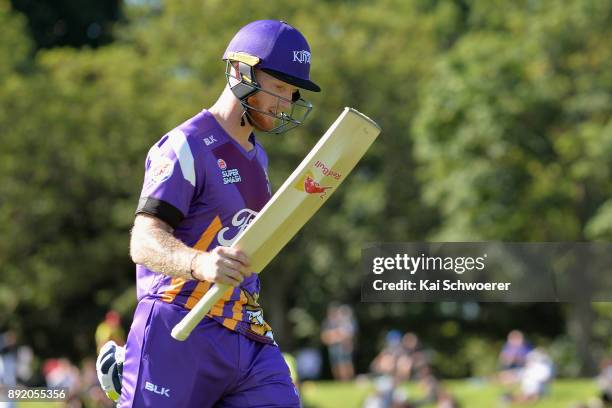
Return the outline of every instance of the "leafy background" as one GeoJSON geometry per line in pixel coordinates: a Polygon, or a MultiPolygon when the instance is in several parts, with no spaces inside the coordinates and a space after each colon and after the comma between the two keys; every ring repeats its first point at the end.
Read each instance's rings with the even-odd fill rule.
{"type": "Polygon", "coordinates": [[[415,330],[435,352],[435,368],[446,377],[477,375],[495,369],[495,357],[508,330],[521,327],[535,343],[549,346],[564,375],[593,374],[598,360],[612,350],[612,307],[608,304],[360,304],[359,258],[362,244],[375,241],[476,240],[526,241],[609,240],[612,233],[611,167],[612,147],[612,3],[605,0],[438,0],[320,1],[307,4],[274,0],[262,2],[119,0],[104,2],[67,0],[42,2],[0,0],[0,328],[12,328],[42,357],[63,354],[77,359],[94,353],[93,330],[108,308],[117,308],[128,325],[135,305],[134,269],[128,255],[128,237],[142,180],[144,159],[149,146],[170,129],[213,102],[224,86],[222,52],[236,30],[253,19],[276,18],[288,21],[305,33],[312,47],[312,75],[324,92],[308,95],[316,107],[306,126],[282,136],[260,136],[271,158],[271,181],[277,188],[345,106],[353,106],[377,120],[385,131],[345,184],[263,274],[262,301],[281,345],[287,350],[318,343],[319,328],[329,300],[351,303],[358,317],[360,330],[357,369],[364,372],[388,329],[415,330]]]}

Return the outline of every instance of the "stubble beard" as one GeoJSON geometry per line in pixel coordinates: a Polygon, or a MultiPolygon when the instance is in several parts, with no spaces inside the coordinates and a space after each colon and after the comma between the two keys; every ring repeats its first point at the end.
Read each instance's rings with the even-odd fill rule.
{"type": "Polygon", "coordinates": [[[247,100],[248,105],[252,106],[255,109],[248,109],[248,114],[250,118],[251,123],[255,129],[266,132],[272,130],[274,126],[274,118],[272,117],[273,113],[265,114],[257,110],[264,110],[260,105],[258,100],[255,95],[251,100],[247,100]]]}

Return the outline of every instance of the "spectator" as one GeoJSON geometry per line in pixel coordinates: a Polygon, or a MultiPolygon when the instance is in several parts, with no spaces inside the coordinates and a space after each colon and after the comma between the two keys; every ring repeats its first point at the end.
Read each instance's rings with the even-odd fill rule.
{"type": "Polygon", "coordinates": [[[419,340],[416,334],[410,332],[406,332],[402,338],[402,346],[404,350],[408,355],[412,355],[418,352],[420,347],[419,340]]]}
{"type": "Polygon", "coordinates": [[[320,352],[314,348],[305,348],[299,350],[296,354],[296,359],[298,375],[301,381],[311,380],[315,380],[319,378],[322,364],[320,352]]]}
{"type": "Polygon", "coordinates": [[[407,399],[405,394],[401,389],[397,388],[397,385],[392,377],[384,375],[377,378],[374,382],[374,392],[367,397],[363,403],[362,408],[409,408],[410,406],[406,404],[407,399]]]}
{"type": "Polygon", "coordinates": [[[375,358],[370,365],[370,369],[373,374],[378,375],[389,376],[396,379],[398,370],[397,363],[403,353],[401,342],[402,336],[400,332],[396,330],[390,330],[385,337],[385,343],[382,350],[375,358]]]}
{"type": "Polygon", "coordinates": [[[80,398],[85,408],[112,408],[116,406],[106,395],[100,387],[98,383],[95,364],[95,360],[91,358],[88,358],[82,361],[80,375],[81,379],[80,392],[80,398]]]}
{"type": "Polygon", "coordinates": [[[547,393],[549,385],[554,375],[554,366],[551,358],[543,349],[536,349],[529,352],[526,359],[526,363],[521,376],[521,390],[520,401],[529,402],[537,401],[547,393]]]}
{"type": "Polygon", "coordinates": [[[106,315],[104,320],[98,326],[95,333],[96,342],[98,353],[102,346],[108,341],[113,340],[117,345],[122,346],[125,344],[125,334],[121,325],[120,315],[116,311],[112,310],[106,313],[106,315]]]}
{"type": "Polygon", "coordinates": [[[522,369],[517,369],[516,381],[520,387],[518,396],[509,393],[504,397],[508,402],[523,403],[531,403],[536,402],[546,395],[548,391],[548,387],[554,376],[554,365],[551,358],[543,349],[538,348],[531,351],[527,354],[525,365],[522,369]]]}
{"type": "MultiPolygon", "coordinates": [[[[367,397],[362,406],[364,408],[409,408],[430,407],[435,405],[436,408],[458,408],[459,406],[457,402],[450,393],[445,390],[438,379],[433,375],[431,370],[428,366],[424,366],[419,370],[418,377],[420,378],[419,385],[422,390],[422,398],[414,400],[410,400],[400,385],[397,378],[386,374],[378,376],[374,381],[374,392],[367,397]]],[[[395,333],[391,331],[391,341],[396,340],[395,333]]],[[[390,356],[394,346],[391,343],[391,349],[386,349],[390,356]]]]}
{"type": "Polygon", "coordinates": [[[80,382],[80,373],[78,368],[71,364],[67,358],[60,358],[47,360],[43,365],[43,372],[46,381],[47,387],[54,388],[67,388],[67,406],[72,407],[81,407],[79,396],[81,383],[80,382]]]}
{"type": "Polygon", "coordinates": [[[603,403],[607,406],[612,406],[612,359],[605,359],[601,365],[601,372],[597,378],[597,382],[600,394],[600,398],[603,403]]]}
{"type": "Polygon", "coordinates": [[[508,335],[507,340],[499,356],[501,370],[509,370],[521,368],[525,365],[527,355],[532,349],[525,339],[523,333],[518,330],[513,330],[508,335]]]}
{"type": "Polygon", "coordinates": [[[424,352],[421,349],[419,340],[416,334],[408,332],[402,337],[401,344],[401,352],[397,359],[397,371],[396,375],[399,382],[402,382],[408,380],[413,377],[413,373],[417,372],[428,365],[427,359],[424,352]]]}
{"type": "Polygon", "coordinates": [[[428,363],[425,353],[421,350],[418,338],[414,333],[408,332],[402,336],[400,332],[396,330],[392,330],[387,333],[384,348],[374,360],[371,365],[371,370],[374,374],[381,375],[390,375],[399,383],[406,381],[413,377],[413,373],[419,372],[428,367],[428,363]]]}
{"type": "Polygon", "coordinates": [[[354,345],[354,338],[357,329],[355,320],[353,316],[352,309],[346,305],[329,304],[327,317],[322,326],[321,340],[328,348],[333,377],[337,380],[342,381],[346,381],[352,379],[354,375],[354,370],[352,356],[354,345]]]}
{"type": "MultiPolygon", "coordinates": [[[[0,389],[4,387],[15,387],[17,383],[17,338],[15,332],[12,331],[8,331],[0,335],[0,389]]],[[[9,402],[4,407],[11,408],[16,407],[16,404],[9,402]]]]}
{"type": "Polygon", "coordinates": [[[522,332],[518,330],[513,330],[508,334],[506,343],[505,343],[499,356],[499,361],[500,371],[498,375],[498,378],[501,383],[505,385],[511,385],[519,382],[521,373],[526,361],[526,357],[532,348],[526,340],[522,332]]]}
{"type": "Polygon", "coordinates": [[[22,345],[17,348],[16,357],[16,371],[17,381],[22,384],[28,384],[33,379],[34,375],[33,367],[34,359],[34,354],[31,348],[26,345],[22,345]]]}
{"type": "Polygon", "coordinates": [[[435,404],[436,408],[458,408],[458,403],[450,393],[444,389],[439,379],[435,377],[430,367],[428,366],[424,366],[419,369],[418,375],[420,388],[422,388],[424,397],[422,399],[411,402],[406,405],[410,408],[413,408],[425,406],[430,406],[430,404],[435,404]]]}

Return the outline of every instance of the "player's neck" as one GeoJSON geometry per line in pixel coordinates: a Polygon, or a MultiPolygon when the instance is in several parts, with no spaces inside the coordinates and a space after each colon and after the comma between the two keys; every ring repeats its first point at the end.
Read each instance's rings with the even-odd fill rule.
{"type": "MultiPolygon", "coordinates": [[[[253,130],[253,128],[247,120],[244,121],[244,126],[241,125],[241,117],[244,111],[238,100],[228,100],[227,95],[222,95],[213,106],[208,109],[208,110],[214,117],[227,134],[235,140],[248,151],[254,147],[249,138],[253,130]]],[[[235,98],[232,94],[230,98],[235,98]]]]}

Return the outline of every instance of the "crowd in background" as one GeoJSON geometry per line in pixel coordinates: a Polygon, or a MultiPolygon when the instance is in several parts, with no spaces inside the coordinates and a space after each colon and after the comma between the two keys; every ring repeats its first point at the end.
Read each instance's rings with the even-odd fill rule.
{"type": "Polygon", "coordinates": [[[328,306],[327,318],[323,322],[321,330],[321,341],[327,348],[329,356],[332,374],[334,379],[340,381],[346,381],[352,379],[355,374],[353,363],[353,355],[357,330],[357,322],[350,306],[333,303],[328,306]]]}
{"type": "MultiPolygon", "coordinates": [[[[413,408],[427,405],[439,408],[457,408],[460,404],[436,375],[431,363],[433,351],[423,347],[416,333],[391,330],[385,336],[384,344],[370,365],[369,377],[374,385],[374,390],[363,403],[363,408],[413,408]],[[411,381],[418,384],[419,398],[411,397],[401,385],[411,381]]],[[[504,391],[500,398],[500,406],[505,406],[535,403],[549,394],[556,372],[553,360],[545,348],[532,346],[520,330],[512,330],[508,335],[498,357],[498,372],[491,377],[504,391]]],[[[327,315],[321,329],[321,341],[326,346],[333,378],[339,381],[353,380],[354,375],[353,358],[357,335],[357,322],[349,305],[330,304],[327,315]]],[[[599,394],[584,404],[580,404],[575,408],[596,408],[612,406],[612,359],[603,361],[597,381],[599,394]]],[[[318,361],[315,357],[311,357],[307,361],[318,361]]],[[[301,367],[298,360],[298,372],[301,367]]]]}
{"type": "MultiPolygon", "coordinates": [[[[612,2],[603,0],[469,1],[325,1],[307,9],[281,0],[261,2],[143,1],[87,2],[87,7],[74,7],[80,1],[1,1],[0,77],[6,85],[0,89],[0,126],[3,130],[1,201],[2,231],[0,289],[0,334],[9,326],[37,334],[36,339],[21,338],[17,344],[33,346],[44,358],[84,353],[92,323],[101,318],[100,306],[112,300],[125,311],[133,301],[134,268],[126,253],[142,172],[142,159],[153,140],[215,95],[208,91],[226,85],[220,53],[237,28],[251,18],[282,18],[301,27],[313,45],[313,75],[329,89],[317,98],[307,126],[288,138],[263,138],[274,161],[271,184],[278,186],[347,101],[380,122],[386,135],[369,152],[347,187],[300,234],[288,255],[278,257],[266,274],[272,281],[279,340],[291,338],[313,344],[294,354],[298,371],[303,379],[327,379],[327,350],[321,347],[317,325],[330,294],[345,299],[358,297],[358,274],[348,279],[365,238],[369,242],[401,242],[414,239],[486,236],[501,241],[539,242],[552,240],[609,242],[612,237],[612,136],[612,62],[612,2]],[[313,320],[280,314],[301,310],[313,320]]],[[[538,330],[550,345],[544,351],[557,365],[552,376],[594,374],[592,364],[603,350],[611,352],[612,303],[591,304],[582,302],[486,305],[470,315],[465,303],[452,311],[433,303],[396,309],[390,305],[361,304],[359,325],[362,331],[352,342],[329,339],[335,378],[350,378],[353,355],[349,361],[347,349],[357,353],[357,372],[367,371],[369,359],[385,348],[385,332],[390,324],[419,336],[425,350],[433,349],[433,375],[456,376],[494,374],[495,357],[506,332],[517,326],[538,330]],[[474,351],[483,344],[481,360],[474,351]]],[[[546,380],[550,358],[535,353],[534,378],[503,374],[506,403],[549,398],[546,391],[558,380],[546,380]]],[[[608,280],[605,272],[596,283],[580,279],[579,301],[608,280]]],[[[19,360],[10,351],[3,354],[5,374],[13,372],[12,361],[27,361],[27,348],[19,360]]],[[[552,262],[563,270],[573,262],[565,257],[552,262]]],[[[536,251],[529,264],[545,266],[536,251]]],[[[41,360],[32,373],[44,380],[41,360]]],[[[605,369],[598,384],[607,388],[605,369]]]]}
{"type": "Polygon", "coordinates": [[[364,401],[363,408],[414,408],[432,403],[439,408],[457,408],[459,405],[449,392],[443,387],[441,382],[435,375],[430,363],[431,358],[428,351],[423,348],[416,334],[409,332],[404,334],[396,330],[392,330],[387,333],[383,348],[370,364],[370,374],[374,377],[375,391],[364,401]],[[408,381],[417,382],[422,393],[419,398],[410,397],[401,386],[408,381]]]}
{"type": "MultiPolygon", "coordinates": [[[[391,330],[386,333],[382,346],[370,364],[368,374],[357,375],[353,362],[358,335],[358,324],[352,309],[349,305],[333,303],[329,305],[326,319],[322,322],[320,340],[327,350],[332,377],[337,381],[351,381],[372,383],[372,392],[363,400],[362,408],[414,408],[426,406],[441,408],[459,408],[459,402],[436,375],[432,363],[432,356],[435,351],[426,347],[415,333],[391,330]],[[414,383],[418,392],[411,396],[404,385],[414,383]]],[[[15,332],[7,331],[0,335],[0,390],[14,386],[62,388],[67,390],[67,406],[73,408],[95,408],[114,407],[99,387],[96,376],[95,357],[83,359],[78,367],[65,357],[53,358],[38,362],[31,348],[18,342],[15,332]]],[[[533,346],[520,330],[511,330],[498,356],[499,369],[491,378],[505,390],[500,397],[500,406],[505,406],[534,403],[548,395],[556,373],[554,361],[544,348],[533,346]]],[[[298,350],[295,354],[284,354],[297,387],[307,381],[322,379],[323,354],[317,346],[298,350]]],[[[575,405],[570,408],[600,408],[612,406],[612,358],[602,361],[600,373],[596,380],[600,394],[585,402],[575,405]]],[[[121,345],[125,343],[125,335],[118,312],[109,311],[96,330],[95,338],[98,351],[107,340],[113,340],[121,345]]],[[[17,408],[16,403],[0,402],[0,407],[17,408]]]]}
{"type": "MultiPolygon", "coordinates": [[[[99,386],[96,373],[95,356],[83,359],[78,366],[65,357],[50,358],[39,362],[29,345],[20,344],[14,331],[8,331],[0,335],[0,391],[9,387],[38,387],[61,388],[66,390],[66,407],[73,408],[110,408],[114,406],[99,386]]],[[[98,326],[95,334],[95,338],[98,350],[107,340],[113,340],[120,344],[124,344],[125,338],[118,312],[109,311],[104,319],[98,326]]],[[[0,408],[18,408],[17,404],[13,402],[4,402],[0,401],[0,408]]]]}

